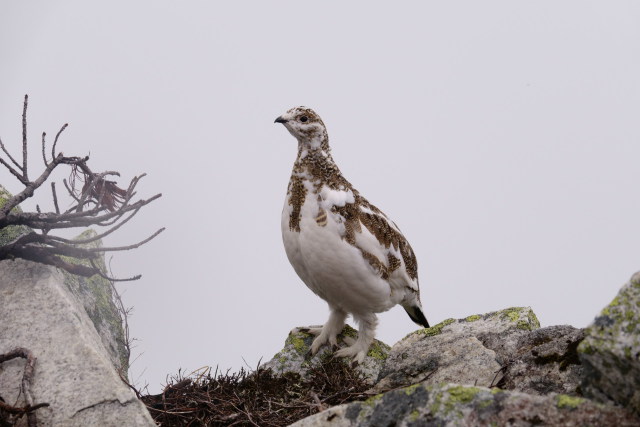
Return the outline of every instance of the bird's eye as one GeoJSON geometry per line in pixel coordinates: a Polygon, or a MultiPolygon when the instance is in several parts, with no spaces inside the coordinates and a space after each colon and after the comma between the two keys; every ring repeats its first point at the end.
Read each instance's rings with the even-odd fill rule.
{"type": "Polygon", "coordinates": [[[299,120],[304,123],[305,122],[307,122],[308,118],[305,116],[301,116],[299,120]]]}

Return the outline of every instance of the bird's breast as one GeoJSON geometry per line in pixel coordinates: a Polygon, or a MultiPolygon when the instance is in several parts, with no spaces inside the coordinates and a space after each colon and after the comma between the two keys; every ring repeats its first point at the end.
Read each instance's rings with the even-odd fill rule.
{"type": "MultiPolygon", "coordinates": [[[[392,303],[390,285],[372,265],[372,259],[365,258],[361,249],[347,240],[350,224],[339,212],[346,206],[354,205],[354,194],[349,190],[334,190],[306,184],[302,182],[306,192],[304,198],[298,201],[295,192],[288,192],[283,209],[281,222],[283,241],[288,259],[299,276],[312,291],[333,305],[342,307],[349,312],[353,312],[364,306],[373,311],[385,311],[398,301],[392,303]]],[[[382,252],[376,251],[369,245],[368,257],[382,256],[382,252]]],[[[364,238],[373,237],[365,229],[364,238]]],[[[388,262],[386,256],[381,263],[388,262]]]]}

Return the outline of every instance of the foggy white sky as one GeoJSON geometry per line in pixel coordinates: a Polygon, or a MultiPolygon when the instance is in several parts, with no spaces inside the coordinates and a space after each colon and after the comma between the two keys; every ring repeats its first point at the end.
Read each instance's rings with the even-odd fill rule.
{"type": "MultiPolygon", "coordinates": [[[[0,7],[0,138],[18,154],[22,96],[30,94],[31,175],[39,171],[39,137],[44,130],[52,137],[64,122],[71,123],[58,146],[68,155],[90,154],[93,170],[119,169],[125,182],[137,173],[148,172],[140,187],[140,195],[165,194],[106,243],[131,243],[166,225],[167,231],[145,248],[115,255],[111,266],[119,276],[143,273],[141,281],[120,285],[126,305],[135,307],[129,323],[140,355],[132,366],[132,380],[157,392],[167,375],[208,365],[234,369],[268,360],[280,349],[291,327],[325,322],[327,306],[304,286],[287,262],[280,236],[280,215],[297,142],[273,119],[295,104],[313,107],[327,123],[334,156],[345,175],[366,197],[393,218],[411,242],[419,261],[423,305],[430,323],[513,306],[531,306],[544,326],[563,324],[585,327],[640,265],[640,199],[637,192],[640,181],[640,4],[636,1],[582,1],[524,2],[510,0],[482,2],[277,2],[82,2],[4,2],[0,7]]],[[[417,328],[399,307],[382,315],[377,337],[391,345],[417,328]]],[[[0,182],[14,192],[21,189],[14,177],[2,170],[0,182]]],[[[49,194],[40,194],[36,201],[50,208],[49,194]]]]}

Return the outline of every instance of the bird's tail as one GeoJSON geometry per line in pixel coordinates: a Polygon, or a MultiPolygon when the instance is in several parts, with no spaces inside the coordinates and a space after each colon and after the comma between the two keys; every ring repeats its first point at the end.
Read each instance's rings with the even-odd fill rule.
{"type": "Polygon", "coordinates": [[[419,302],[415,304],[409,305],[403,306],[403,307],[411,319],[411,320],[420,325],[428,329],[430,326],[423,312],[423,310],[419,302]]]}

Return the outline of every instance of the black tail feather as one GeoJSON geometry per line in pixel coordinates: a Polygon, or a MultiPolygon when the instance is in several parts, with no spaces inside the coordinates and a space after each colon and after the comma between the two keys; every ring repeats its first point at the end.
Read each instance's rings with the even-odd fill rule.
{"type": "Polygon", "coordinates": [[[430,327],[428,322],[420,306],[411,306],[409,307],[404,307],[411,320],[420,325],[426,328],[430,327]]]}

